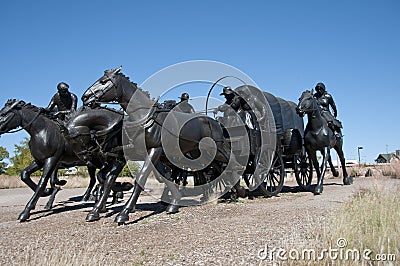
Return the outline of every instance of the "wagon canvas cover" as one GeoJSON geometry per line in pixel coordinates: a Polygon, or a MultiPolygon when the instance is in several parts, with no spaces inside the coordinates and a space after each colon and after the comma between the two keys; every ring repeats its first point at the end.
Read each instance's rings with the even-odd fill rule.
{"type": "Polygon", "coordinates": [[[275,96],[267,92],[264,92],[264,95],[267,101],[270,106],[275,122],[276,130],[276,134],[281,135],[287,130],[296,129],[300,132],[301,136],[305,135],[304,134],[304,126],[303,119],[297,115],[296,110],[296,104],[290,101],[287,101],[281,98],[275,96]]]}

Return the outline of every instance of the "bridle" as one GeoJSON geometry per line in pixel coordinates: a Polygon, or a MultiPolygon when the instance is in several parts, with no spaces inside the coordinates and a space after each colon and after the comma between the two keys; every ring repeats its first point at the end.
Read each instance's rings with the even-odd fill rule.
{"type": "MultiPolygon", "coordinates": [[[[312,112],[317,111],[319,111],[320,110],[318,106],[318,104],[315,104],[316,107],[314,108],[308,108],[304,110],[299,108],[299,110],[303,112],[304,113],[312,112]]],[[[314,96],[310,95],[312,96],[310,96],[305,100],[309,100],[311,101],[315,100],[314,96]]],[[[300,102],[301,102],[306,99],[302,98],[304,97],[300,98],[300,102]]]]}
{"type": "MultiPolygon", "coordinates": [[[[109,89],[105,90],[99,90],[101,91],[96,93],[92,88],[94,84],[89,88],[89,90],[92,94],[94,97],[94,101],[100,103],[102,102],[98,100],[100,98],[108,92],[112,88],[110,87],[109,89]]],[[[112,84],[115,89],[114,94],[114,99],[111,103],[119,103],[119,100],[120,98],[117,93],[117,85],[112,78],[108,75],[106,75],[108,79],[112,84]]],[[[107,102],[109,103],[111,102],[107,102]]]]}
{"type": "MultiPolygon", "coordinates": [[[[35,116],[29,123],[24,126],[17,129],[12,130],[8,131],[0,131],[0,134],[11,133],[16,133],[27,128],[32,125],[32,124],[39,116],[42,112],[42,111],[40,108],[39,110],[35,116]]],[[[22,101],[17,101],[11,105],[5,114],[9,113],[15,106],[21,102],[22,101]]]]}

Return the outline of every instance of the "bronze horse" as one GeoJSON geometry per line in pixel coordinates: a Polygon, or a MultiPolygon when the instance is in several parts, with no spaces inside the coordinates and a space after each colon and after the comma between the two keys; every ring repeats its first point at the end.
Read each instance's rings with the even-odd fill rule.
{"type": "Polygon", "coordinates": [[[338,172],[334,167],[331,160],[330,149],[334,148],[338,155],[342,166],[343,176],[343,181],[344,185],[349,185],[353,183],[353,179],[348,176],[345,165],[344,153],[342,148],[343,144],[343,138],[337,138],[329,127],[326,121],[322,116],[316,99],[313,95],[313,93],[307,90],[303,92],[300,98],[296,109],[298,114],[301,116],[307,114],[308,120],[304,135],[304,144],[308,155],[311,159],[317,173],[318,181],[314,191],[315,195],[321,194],[323,190],[323,182],[324,176],[328,162],[334,176],[338,176],[338,172]],[[321,167],[319,165],[316,154],[317,150],[321,152],[323,159],[321,167]]]}
{"type": "MultiPolygon", "coordinates": [[[[134,208],[140,193],[143,189],[147,178],[154,165],[159,172],[165,173],[164,165],[159,160],[166,162],[162,141],[161,134],[163,127],[163,123],[167,114],[158,111],[154,102],[150,100],[149,95],[143,92],[125,76],[120,72],[121,68],[114,70],[108,70],[89,88],[85,92],[82,97],[83,105],[88,105],[98,102],[117,102],[128,114],[132,120],[138,119],[137,112],[133,112],[129,108],[138,109],[142,106],[147,106],[147,110],[140,119],[141,123],[138,123],[138,127],[142,126],[144,130],[141,136],[135,138],[143,138],[145,145],[144,149],[147,153],[143,167],[136,179],[133,193],[121,212],[116,216],[115,221],[120,224],[129,220],[129,214],[134,208]],[[138,97],[138,94],[143,96],[138,97]]],[[[198,155],[199,149],[199,144],[202,139],[207,137],[213,139],[217,147],[217,152],[215,156],[214,161],[224,164],[236,160],[231,158],[230,153],[229,146],[224,137],[222,129],[218,122],[209,117],[203,116],[197,116],[192,119],[183,126],[179,133],[179,145],[183,154],[191,154],[195,159],[198,155]]],[[[181,194],[175,185],[170,182],[166,182],[167,187],[171,192],[173,198],[171,204],[167,207],[167,212],[174,213],[178,211],[178,207],[181,194]]],[[[242,197],[244,189],[238,185],[235,185],[236,190],[242,197]]],[[[234,171],[241,171],[245,168],[235,163],[234,171]]],[[[188,114],[181,113],[176,116],[187,116],[188,114]]]]}
{"type": "MultiPolygon", "coordinates": [[[[75,128],[81,125],[81,133],[71,138],[67,132],[63,133],[58,124],[43,113],[42,109],[25,102],[16,100],[9,100],[0,111],[0,134],[7,132],[19,127],[27,131],[30,136],[29,147],[34,160],[31,164],[22,171],[21,175],[21,179],[35,192],[23,211],[19,216],[18,220],[22,222],[26,221],[30,215],[30,211],[34,209],[40,196],[49,196],[54,188],[54,180],[51,181],[52,185],[52,189],[46,189],[49,178],[55,178],[58,167],[67,167],[83,165],[87,165],[92,166],[93,174],[96,167],[100,169],[98,177],[100,180],[107,176],[107,179],[115,179],[119,172],[125,164],[122,151],[116,152],[111,155],[104,154],[103,151],[112,151],[113,148],[121,146],[121,134],[116,132],[122,131],[112,127],[118,124],[121,129],[122,115],[106,110],[98,110],[94,111],[88,110],[77,113],[75,117],[71,119],[70,125],[75,128]],[[106,141],[103,146],[102,150],[94,151],[89,158],[83,158],[85,154],[84,151],[91,147],[90,130],[98,131],[110,129],[110,125],[113,131],[105,135],[106,141]],[[31,173],[43,168],[43,173],[37,186],[30,177],[31,173]],[[74,145],[79,147],[74,149],[74,145]]],[[[95,207],[103,209],[106,202],[98,202],[95,207]]],[[[106,182],[104,188],[113,187],[106,182]]],[[[104,192],[108,195],[109,190],[104,192]]],[[[68,128],[63,128],[66,132],[68,128]]]]}

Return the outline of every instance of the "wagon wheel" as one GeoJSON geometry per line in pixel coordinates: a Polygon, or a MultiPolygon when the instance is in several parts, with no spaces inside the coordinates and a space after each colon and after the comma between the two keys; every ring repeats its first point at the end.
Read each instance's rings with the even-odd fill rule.
{"type": "Polygon", "coordinates": [[[300,155],[295,155],[294,165],[294,169],[296,180],[301,190],[305,191],[309,191],[312,182],[313,168],[311,161],[306,152],[302,152],[302,154],[300,155]]]}
{"type": "Polygon", "coordinates": [[[280,151],[276,151],[274,157],[271,167],[269,171],[266,176],[265,180],[260,186],[260,188],[265,197],[270,197],[275,196],[282,190],[283,186],[285,173],[284,164],[281,152],[280,151]]]}

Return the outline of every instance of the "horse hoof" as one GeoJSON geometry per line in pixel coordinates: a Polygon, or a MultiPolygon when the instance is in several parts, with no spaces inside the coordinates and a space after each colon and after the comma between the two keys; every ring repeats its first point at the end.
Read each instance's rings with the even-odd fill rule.
{"type": "Polygon", "coordinates": [[[20,221],[18,222],[23,222],[27,221],[28,218],[29,220],[30,214],[28,213],[22,212],[19,216],[18,220],[20,221]]]}
{"type": "Polygon", "coordinates": [[[91,222],[96,221],[100,219],[99,213],[95,212],[89,212],[89,213],[86,218],[86,222],[91,222]]]}
{"type": "Polygon", "coordinates": [[[129,215],[127,214],[120,214],[116,216],[114,220],[115,223],[118,223],[118,225],[121,225],[128,221],[129,221],[129,215]]]}
{"type": "Polygon", "coordinates": [[[335,177],[339,177],[339,172],[333,172],[333,176],[335,177]]]}
{"type": "Polygon", "coordinates": [[[59,180],[55,181],[55,184],[59,186],[63,186],[66,185],[67,181],[65,180],[59,180]]]}
{"type": "Polygon", "coordinates": [[[46,188],[41,195],[41,197],[46,197],[50,196],[53,192],[53,188],[46,188]]]}
{"type": "Polygon", "coordinates": [[[321,186],[317,186],[314,191],[314,195],[320,195],[322,193],[323,189],[323,187],[321,186]]]}
{"type": "Polygon", "coordinates": [[[123,182],[122,185],[122,190],[124,191],[128,191],[132,189],[133,188],[133,184],[129,182],[123,182]]]}
{"type": "Polygon", "coordinates": [[[238,196],[242,198],[245,198],[246,196],[246,190],[243,186],[239,186],[236,190],[238,196]]]}
{"type": "Polygon", "coordinates": [[[345,177],[343,181],[344,185],[349,185],[353,184],[353,178],[351,177],[345,177]]]}
{"type": "Polygon", "coordinates": [[[166,212],[167,214],[171,214],[178,213],[179,211],[179,206],[177,205],[171,204],[167,206],[166,212]]]}

